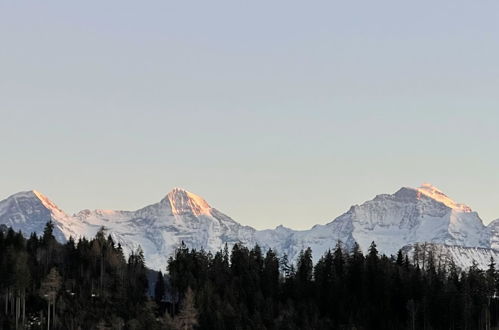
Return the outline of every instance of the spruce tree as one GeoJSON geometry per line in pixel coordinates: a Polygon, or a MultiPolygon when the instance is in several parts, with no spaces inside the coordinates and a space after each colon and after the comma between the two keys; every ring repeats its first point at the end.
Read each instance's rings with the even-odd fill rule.
{"type": "Polygon", "coordinates": [[[161,270],[158,274],[155,285],[154,292],[154,299],[159,308],[161,309],[161,305],[166,291],[164,278],[162,273],[161,270]]]}

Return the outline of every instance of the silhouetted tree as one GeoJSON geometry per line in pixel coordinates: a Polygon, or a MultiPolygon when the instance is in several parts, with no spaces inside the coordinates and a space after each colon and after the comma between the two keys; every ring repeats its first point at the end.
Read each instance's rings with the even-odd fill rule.
{"type": "Polygon", "coordinates": [[[164,278],[162,273],[161,270],[158,274],[157,279],[155,285],[154,293],[154,297],[155,301],[159,308],[161,308],[161,305],[164,298],[165,294],[166,291],[164,278]]]}

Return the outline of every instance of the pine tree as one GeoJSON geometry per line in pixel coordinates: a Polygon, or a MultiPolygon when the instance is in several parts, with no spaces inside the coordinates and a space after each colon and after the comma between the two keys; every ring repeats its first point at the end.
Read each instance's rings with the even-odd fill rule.
{"type": "Polygon", "coordinates": [[[402,266],[404,262],[404,257],[402,251],[403,250],[398,250],[397,254],[396,263],[398,266],[402,266]]]}
{"type": "Polygon", "coordinates": [[[374,241],[373,240],[368,250],[368,259],[372,259],[374,260],[378,258],[378,252],[377,247],[374,241]]]}
{"type": "Polygon", "coordinates": [[[345,260],[342,248],[341,242],[338,242],[335,249],[333,256],[334,267],[335,271],[335,275],[342,278],[344,274],[344,270],[345,260]]]}
{"type": "Polygon", "coordinates": [[[298,280],[302,283],[307,283],[311,281],[312,280],[313,270],[312,251],[309,247],[304,251],[302,250],[299,255],[297,265],[297,271],[296,275],[298,280]]]}
{"type": "Polygon", "coordinates": [[[486,330],[491,330],[491,316],[490,312],[492,299],[496,297],[497,273],[495,267],[495,262],[493,257],[491,255],[490,260],[489,267],[486,272],[486,277],[487,305],[485,316],[486,330]]]}
{"type": "Polygon", "coordinates": [[[155,301],[158,306],[158,308],[161,308],[162,301],[165,295],[165,291],[166,291],[164,278],[162,273],[161,270],[158,274],[154,290],[154,297],[155,301]]]}
{"type": "MultiPolygon", "coordinates": [[[[299,255],[297,263],[297,268],[295,278],[295,298],[301,300],[303,303],[308,305],[308,300],[313,296],[314,292],[313,283],[312,283],[314,267],[313,266],[312,255],[312,251],[309,247],[304,251],[302,250],[299,255]]],[[[305,323],[300,326],[306,327],[305,323]]],[[[301,311],[305,313],[305,309],[301,311]]],[[[305,318],[302,322],[306,322],[305,318]]]]}
{"type": "Polygon", "coordinates": [[[486,274],[488,288],[488,293],[491,297],[495,294],[497,278],[497,272],[495,267],[496,265],[493,257],[490,257],[490,262],[487,269],[486,274]]]}
{"type": "Polygon", "coordinates": [[[130,255],[127,266],[128,290],[127,289],[129,303],[132,305],[141,303],[145,301],[145,295],[148,285],[147,277],[146,274],[145,261],[141,247],[139,246],[137,250],[130,255]]]}
{"type": "Polygon", "coordinates": [[[44,228],[42,239],[42,241],[46,244],[49,242],[54,240],[55,238],[53,234],[54,225],[52,221],[48,221],[50,222],[47,222],[44,228]]]}

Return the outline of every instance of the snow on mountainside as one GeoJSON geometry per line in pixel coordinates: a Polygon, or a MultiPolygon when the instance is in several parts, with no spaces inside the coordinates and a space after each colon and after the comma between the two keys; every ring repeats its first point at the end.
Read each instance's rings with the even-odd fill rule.
{"type": "Polygon", "coordinates": [[[190,248],[212,250],[219,250],[226,242],[230,245],[239,242],[249,245],[255,245],[254,235],[256,230],[250,227],[241,225],[226,215],[212,207],[203,198],[182,189],[176,188],[158,203],[150,205],[136,211],[84,210],[72,216],[66,214],[45,196],[35,191],[22,192],[11,196],[0,202],[0,223],[11,227],[16,231],[20,230],[27,236],[34,232],[41,236],[45,224],[49,221],[54,221],[54,235],[59,241],[64,242],[71,236],[75,238],[83,237],[93,237],[103,225],[107,229],[115,241],[121,243],[127,254],[141,246],[146,257],[147,266],[154,269],[164,269],[168,258],[182,241],[190,248]]]}
{"type": "Polygon", "coordinates": [[[499,250],[499,219],[497,219],[493,221],[487,226],[488,234],[490,238],[490,246],[491,248],[499,250]]]}
{"type": "Polygon", "coordinates": [[[429,242],[456,246],[490,248],[489,234],[478,215],[467,206],[454,202],[439,190],[428,183],[418,188],[402,188],[392,195],[386,194],[378,195],[373,199],[362,204],[353,206],[347,212],[326,225],[316,225],[310,230],[294,232],[285,240],[289,243],[280,242],[273,245],[277,250],[286,252],[293,259],[302,247],[311,246],[315,258],[319,258],[327,249],[333,249],[339,240],[350,249],[356,241],[363,250],[367,250],[372,241],[376,242],[379,251],[388,255],[396,253],[401,247],[418,242],[429,242]]]}
{"type": "Polygon", "coordinates": [[[451,245],[474,247],[488,247],[489,245],[484,226],[477,213],[471,211],[469,207],[455,203],[432,186],[426,185],[420,188],[403,188],[392,195],[378,195],[374,199],[359,206],[354,206],[349,212],[354,229],[352,234],[355,240],[365,249],[375,237],[379,250],[389,254],[395,253],[401,246],[417,242],[430,242],[451,245]],[[434,192],[437,192],[438,199],[434,197],[434,192]]]}
{"type": "MultiPolygon", "coordinates": [[[[490,264],[490,258],[492,258],[496,264],[499,262],[499,251],[494,249],[485,248],[454,246],[430,243],[419,243],[419,263],[421,267],[423,267],[422,256],[424,250],[426,249],[426,256],[428,256],[431,249],[438,266],[449,267],[452,261],[453,263],[462,269],[466,269],[472,266],[474,261],[480,269],[487,269],[490,264]]],[[[411,261],[415,262],[415,245],[409,245],[402,248],[403,253],[411,257],[411,261]]]]}
{"type": "Polygon", "coordinates": [[[71,236],[77,238],[81,236],[93,237],[101,226],[106,227],[115,240],[121,243],[127,253],[141,245],[148,266],[155,269],[164,269],[168,258],[183,241],[188,247],[213,251],[220,249],[226,242],[230,246],[238,241],[252,247],[256,242],[264,249],[271,248],[282,254],[287,254],[290,260],[294,260],[301,249],[311,247],[316,260],[339,242],[350,248],[357,242],[365,252],[371,242],[375,241],[381,253],[394,254],[401,248],[419,242],[429,242],[439,245],[453,246],[451,250],[463,267],[470,265],[472,258],[483,261],[496,253],[488,248],[499,248],[499,220],[485,227],[478,215],[467,206],[453,201],[439,190],[428,183],[418,188],[402,188],[393,194],[382,194],[360,205],[354,205],[345,213],[325,225],[316,225],[308,230],[296,231],[282,226],[272,229],[258,231],[251,227],[242,225],[211,206],[202,197],[176,187],[159,202],[134,211],[84,210],[72,216],[67,215],[46,197],[35,191],[18,193],[0,202],[0,223],[22,231],[26,236],[33,232],[41,234],[46,222],[50,220],[54,221],[56,238],[62,242],[71,236]]]}
{"type": "Polygon", "coordinates": [[[58,241],[64,242],[71,234],[77,238],[83,229],[83,226],[61,210],[45,196],[34,190],[30,191],[22,192],[13,195],[0,202],[0,223],[13,228],[16,231],[22,231],[25,235],[29,235],[34,232],[41,236],[46,223],[51,220],[54,222],[54,235],[58,241]]]}
{"type": "Polygon", "coordinates": [[[115,233],[115,238],[130,250],[142,246],[148,267],[158,269],[164,269],[168,258],[183,241],[189,248],[204,249],[213,251],[220,249],[226,243],[232,244],[238,242],[242,242],[251,245],[255,243],[253,236],[255,231],[253,228],[241,225],[219,211],[213,208],[201,197],[176,187],[172,192],[168,193],[165,198],[158,203],[150,205],[136,211],[111,211],[99,210],[91,211],[87,210],[79,212],[75,217],[90,228],[87,233],[91,236],[102,226],[108,228],[110,232],[115,233]]]}

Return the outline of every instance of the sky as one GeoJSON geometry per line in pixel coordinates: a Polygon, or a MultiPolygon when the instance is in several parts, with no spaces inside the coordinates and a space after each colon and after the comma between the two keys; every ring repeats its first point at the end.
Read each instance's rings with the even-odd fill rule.
{"type": "Polygon", "coordinates": [[[143,1],[1,1],[0,11],[0,200],[18,191],[38,189],[69,214],[85,209],[118,209],[133,210],[158,201],[177,186],[202,196],[213,206],[240,222],[261,229],[283,225],[296,229],[306,229],[317,223],[326,223],[350,208],[383,193],[393,193],[403,186],[415,187],[429,181],[455,200],[470,205],[487,223],[499,217],[499,2],[495,0],[469,1],[444,0],[438,1],[143,1]]]}

